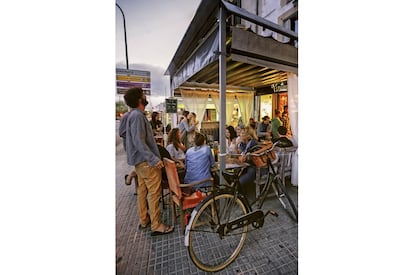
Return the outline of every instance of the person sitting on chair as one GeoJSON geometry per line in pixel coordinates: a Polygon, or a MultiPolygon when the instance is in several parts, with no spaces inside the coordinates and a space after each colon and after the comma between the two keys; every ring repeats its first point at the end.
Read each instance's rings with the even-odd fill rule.
{"type": "Polygon", "coordinates": [[[282,148],[289,147],[293,146],[293,145],[292,141],[288,138],[286,136],[287,132],[287,128],[283,126],[279,126],[278,130],[279,136],[279,138],[274,141],[279,143],[275,146],[282,148]]]}
{"type": "Polygon", "coordinates": [[[186,149],[185,145],[181,142],[181,134],[179,128],[173,128],[170,132],[168,136],[168,144],[166,148],[170,154],[173,160],[179,162],[182,166],[185,159],[185,153],[186,149]]]}
{"type": "Polygon", "coordinates": [[[255,129],[254,129],[249,126],[243,130],[241,134],[242,143],[243,145],[239,147],[243,149],[241,151],[241,155],[239,158],[240,161],[247,162],[250,164],[245,170],[243,174],[241,175],[240,179],[240,191],[245,195],[247,195],[249,189],[253,188],[256,178],[256,167],[251,160],[247,159],[246,154],[249,152],[254,151],[258,144],[258,139],[256,135],[255,129]]]}
{"type": "MultiPolygon", "coordinates": [[[[188,149],[186,153],[185,158],[186,173],[184,179],[184,183],[190,183],[206,179],[212,177],[211,168],[216,166],[210,147],[206,143],[206,139],[204,135],[196,131],[194,142],[195,142],[195,146],[188,149]]],[[[203,183],[199,185],[194,186],[193,189],[198,189],[207,187],[211,186],[212,182],[208,181],[203,183]]]]}
{"type": "Polygon", "coordinates": [[[226,127],[226,153],[228,154],[232,154],[237,153],[236,150],[236,139],[237,135],[235,130],[233,126],[230,125],[226,127]]]}
{"type": "Polygon", "coordinates": [[[259,141],[266,140],[271,140],[272,136],[272,126],[270,123],[270,119],[267,115],[263,117],[263,122],[258,125],[257,130],[257,135],[259,139],[259,141]]]}

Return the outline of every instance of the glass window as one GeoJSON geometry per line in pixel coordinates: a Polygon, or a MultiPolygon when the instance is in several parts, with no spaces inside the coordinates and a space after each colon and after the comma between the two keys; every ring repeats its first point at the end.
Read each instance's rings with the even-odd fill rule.
{"type": "Polygon", "coordinates": [[[260,119],[266,115],[272,118],[272,113],[273,115],[272,108],[272,95],[263,95],[261,96],[260,97],[260,119]]]}
{"type": "Polygon", "coordinates": [[[203,120],[204,121],[206,122],[217,121],[217,114],[216,109],[206,109],[203,120]]]}

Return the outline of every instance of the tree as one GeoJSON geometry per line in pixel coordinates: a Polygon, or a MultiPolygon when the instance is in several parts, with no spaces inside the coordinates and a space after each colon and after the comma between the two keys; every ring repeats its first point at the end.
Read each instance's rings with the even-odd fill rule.
{"type": "Polygon", "coordinates": [[[128,111],[128,108],[126,104],[122,101],[117,101],[116,104],[116,118],[119,118],[123,114],[128,111]]]}

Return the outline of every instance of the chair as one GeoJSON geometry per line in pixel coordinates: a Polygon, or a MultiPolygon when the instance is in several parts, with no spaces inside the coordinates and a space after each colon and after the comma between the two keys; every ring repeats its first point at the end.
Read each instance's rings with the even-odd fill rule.
{"type": "MultiPolygon", "coordinates": [[[[287,176],[291,176],[292,168],[292,160],[295,153],[298,148],[294,146],[288,147],[277,147],[276,145],[275,149],[276,155],[276,159],[272,160],[271,163],[275,171],[274,177],[275,176],[279,177],[282,182],[283,186],[286,186],[285,179],[287,176]]],[[[267,178],[263,181],[260,181],[256,186],[256,199],[258,199],[261,193],[261,188],[265,186],[265,184],[268,179],[267,178]]],[[[272,187],[277,197],[277,189],[274,183],[270,186],[272,187]]],[[[273,174],[273,170],[269,168],[269,175],[273,174]]],[[[265,191],[267,196],[269,190],[265,191]]]]}
{"type": "Polygon", "coordinates": [[[213,178],[209,178],[199,181],[191,183],[185,184],[180,184],[177,170],[175,162],[169,159],[165,158],[163,160],[168,180],[170,191],[170,200],[172,208],[173,224],[177,223],[176,222],[176,204],[180,209],[180,222],[181,228],[184,233],[185,225],[184,220],[185,210],[191,209],[195,207],[206,197],[206,193],[196,192],[190,195],[188,195],[182,192],[181,188],[190,187],[209,181],[213,182],[213,178]]]}
{"type": "Polygon", "coordinates": [[[283,185],[285,186],[285,179],[287,176],[291,176],[292,168],[292,160],[297,148],[296,146],[293,146],[289,147],[283,147],[285,148],[277,147],[275,148],[278,157],[277,168],[277,173],[280,174],[283,185]]]}
{"type": "Polygon", "coordinates": [[[162,171],[161,186],[161,194],[162,208],[165,209],[165,203],[164,198],[169,195],[169,189],[168,180],[165,172],[163,167],[162,171]],[[165,195],[164,190],[168,190],[166,194],[165,195]]]}
{"type": "MultiPolygon", "coordinates": [[[[161,181],[161,196],[162,206],[164,210],[165,208],[165,203],[164,198],[169,195],[169,188],[168,181],[165,170],[163,167],[161,170],[162,174],[160,175],[162,176],[161,181]],[[165,195],[164,190],[167,190],[167,192],[165,195]]],[[[160,153],[161,159],[167,158],[171,159],[171,157],[169,153],[166,149],[166,148],[159,144],[157,144],[158,149],[160,153]]]]}

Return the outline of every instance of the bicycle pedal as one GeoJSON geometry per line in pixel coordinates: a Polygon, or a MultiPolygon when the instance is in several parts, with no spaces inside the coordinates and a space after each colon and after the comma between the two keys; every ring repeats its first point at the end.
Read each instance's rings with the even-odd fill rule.
{"type": "Polygon", "coordinates": [[[270,214],[277,217],[279,216],[277,212],[274,210],[268,210],[267,214],[265,215],[270,214]]]}

